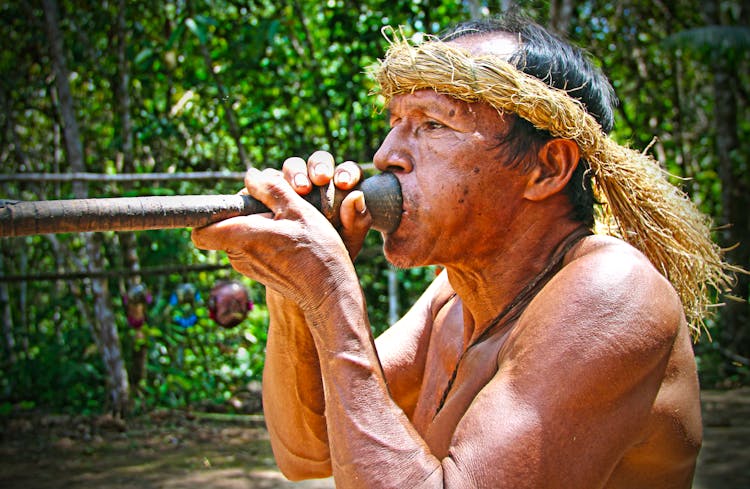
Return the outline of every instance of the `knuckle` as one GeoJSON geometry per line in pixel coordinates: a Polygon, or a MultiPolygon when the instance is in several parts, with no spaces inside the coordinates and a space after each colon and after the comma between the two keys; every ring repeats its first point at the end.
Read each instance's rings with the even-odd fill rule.
{"type": "Polygon", "coordinates": [[[344,168],[348,170],[355,170],[360,171],[360,169],[359,165],[355,162],[351,160],[347,160],[339,165],[339,168],[344,168]]]}
{"type": "Polygon", "coordinates": [[[322,163],[327,163],[333,165],[334,163],[334,159],[331,153],[323,150],[318,150],[311,154],[308,160],[309,162],[322,163]]]}
{"type": "Polygon", "coordinates": [[[285,196],[288,186],[285,180],[279,179],[271,179],[266,182],[265,185],[267,191],[270,196],[275,199],[285,196]]]}
{"type": "Polygon", "coordinates": [[[209,249],[208,243],[205,236],[205,231],[201,228],[195,228],[191,233],[191,239],[195,247],[202,249],[209,249]]]}
{"type": "Polygon", "coordinates": [[[296,156],[292,157],[286,159],[283,164],[282,167],[284,170],[292,172],[302,172],[306,171],[306,162],[301,158],[296,156]]]}

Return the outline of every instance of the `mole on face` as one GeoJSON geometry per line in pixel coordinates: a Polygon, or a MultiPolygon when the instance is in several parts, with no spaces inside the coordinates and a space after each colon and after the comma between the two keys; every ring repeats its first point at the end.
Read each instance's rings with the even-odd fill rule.
{"type": "Polygon", "coordinates": [[[464,187],[462,192],[462,196],[464,196],[458,200],[459,205],[460,204],[463,204],[465,201],[465,197],[469,195],[469,191],[470,192],[468,187],[464,187]]]}

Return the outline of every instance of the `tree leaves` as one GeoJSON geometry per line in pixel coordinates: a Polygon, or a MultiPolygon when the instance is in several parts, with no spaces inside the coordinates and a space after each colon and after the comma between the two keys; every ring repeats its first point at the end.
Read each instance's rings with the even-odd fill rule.
{"type": "MultiPolygon", "coordinates": [[[[470,15],[465,3],[445,0],[387,0],[307,2],[296,0],[166,2],[155,9],[141,1],[125,3],[135,173],[219,170],[243,171],[237,140],[257,167],[279,167],[291,154],[306,157],[317,149],[328,149],[339,159],[369,163],[387,131],[387,123],[372,97],[365,67],[382,57],[387,44],[380,31],[384,24],[431,34],[470,15]],[[233,135],[226,117],[228,109],[236,114],[237,136],[233,135]]],[[[716,161],[712,64],[725,55],[737,70],[738,147],[732,154],[738,182],[744,177],[750,139],[747,108],[748,27],[707,25],[701,13],[705,3],[695,0],[673,3],[628,0],[619,2],[579,1],[569,24],[572,40],[595,54],[615,85],[621,101],[615,137],[642,150],[657,138],[653,149],[671,173],[690,178],[680,182],[704,208],[718,216],[722,189],[716,161]]],[[[4,364],[0,385],[14,402],[26,400],[79,409],[102,405],[101,366],[95,355],[82,356],[93,342],[72,298],[91,301],[80,281],[65,283],[9,283],[9,310],[19,364],[12,368],[4,364]],[[73,369],[64,386],[55,385],[55,369],[68,369],[78,361],[95,369],[73,369]]],[[[0,5],[0,71],[0,172],[69,172],[56,102],[41,9],[34,3],[6,2],[0,5]]],[[[204,291],[229,272],[143,276],[156,298],[150,332],[149,380],[143,387],[145,406],[218,398],[260,375],[265,330],[262,288],[251,283],[259,314],[244,326],[258,342],[241,341],[240,335],[220,336],[206,320],[195,333],[204,349],[192,348],[190,371],[174,372],[171,354],[177,343],[168,318],[159,316],[169,294],[180,281],[191,281],[204,291]],[[228,341],[246,350],[239,357],[218,347],[228,341]],[[189,389],[189,395],[172,396],[172,389],[189,389]],[[222,361],[229,365],[229,374],[217,369],[222,361]],[[211,384],[210,375],[222,379],[211,384]]],[[[117,16],[114,4],[60,0],[62,33],[68,53],[72,95],[81,130],[86,170],[100,172],[123,171],[114,89],[117,63],[110,35],[117,16]]],[[[3,275],[83,268],[70,251],[82,248],[81,235],[52,237],[36,236],[17,242],[0,242],[3,275]]],[[[222,257],[193,249],[187,230],[163,230],[137,234],[141,266],[222,262],[222,257]]],[[[382,256],[380,236],[372,232],[356,265],[366,292],[372,325],[379,331],[388,324],[388,266],[382,256]]],[[[237,192],[242,182],[142,182],[134,184],[90,183],[91,196],[237,192]]],[[[15,183],[3,183],[2,198],[19,199],[72,197],[71,183],[15,183]]],[[[434,274],[431,269],[396,272],[402,314],[434,274]]],[[[114,268],[122,263],[122,245],[110,233],[104,237],[107,262],[114,268]]],[[[548,22],[549,1],[516,2],[543,23],[548,22]]],[[[134,346],[118,297],[114,298],[116,320],[127,349],[134,346]]],[[[505,2],[484,2],[493,13],[505,2]]],[[[114,294],[122,286],[116,278],[109,283],[114,294]]]]}
{"type": "Polygon", "coordinates": [[[717,59],[728,59],[730,63],[745,55],[750,48],[750,27],[723,25],[713,25],[687,29],[668,36],[663,42],[666,47],[674,49],[681,49],[692,53],[700,60],[709,65],[717,59]]]}

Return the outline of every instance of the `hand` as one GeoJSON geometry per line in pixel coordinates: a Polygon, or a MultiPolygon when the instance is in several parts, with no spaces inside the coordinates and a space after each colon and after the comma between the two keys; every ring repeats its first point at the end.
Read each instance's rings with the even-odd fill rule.
{"type": "Polygon", "coordinates": [[[359,283],[347,250],[340,236],[324,216],[312,206],[301,198],[286,181],[282,172],[272,169],[263,170],[249,169],[245,178],[245,188],[242,193],[247,193],[265,204],[271,212],[230,218],[210,225],[193,229],[192,241],[199,249],[224,250],[235,270],[262,283],[298,304],[306,312],[318,311],[328,298],[335,297],[336,290],[359,289],[359,283]]]}
{"type": "MultiPolygon", "coordinates": [[[[344,191],[349,191],[359,183],[362,177],[362,170],[355,162],[347,161],[335,167],[334,157],[330,153],[323,151],[317,151],[308,158],[307,162],[300,157],[293,157],[286,160],[283,165],[282,172],[285,178],[296,192],[301,195],[306,195],[312,190],[313,186],[326,186],[332,180],[337,188],[344,191]]],[[[339,215],[341,225],[338,230],[351,258],[354,259],[361,249],[366,235],[372,224],[372,218],[367,210],[364,194],[360,191],[356,190],[351,192],[342,200],[339,215]]]]}

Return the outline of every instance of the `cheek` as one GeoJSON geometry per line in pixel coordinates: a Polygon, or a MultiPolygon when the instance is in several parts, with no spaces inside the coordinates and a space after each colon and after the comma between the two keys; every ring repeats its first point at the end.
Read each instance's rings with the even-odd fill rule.
{"type": "Polygon", "coordinates": [[[468,185],[464,185],[460,187],[462,188],[457,189],[458,197],[457,204],[462,205],[464,205],[466,201],[466,198],[470,195],[471,191],[468,185]]]}
{"type": "MultiPolygon", "coordinates": [[[[479,191],[475,181],[467,177],[466,172],[459,169],[452,168],[443,170],[416,180],[411,188],[404,187],[404,199],[407,204],[407,208],[414,217],[420,220],[436,220],[448,226],[455,216],[459,216],[465,212],[471,204],[474,193],[479,191]]],[[[465,220],[464,216],[458,219],[465,220]]]]}

